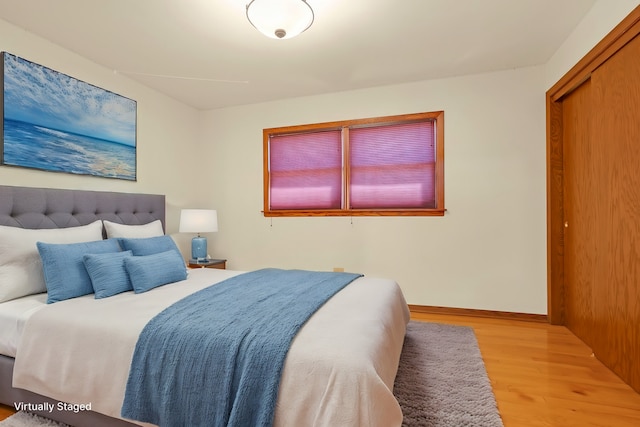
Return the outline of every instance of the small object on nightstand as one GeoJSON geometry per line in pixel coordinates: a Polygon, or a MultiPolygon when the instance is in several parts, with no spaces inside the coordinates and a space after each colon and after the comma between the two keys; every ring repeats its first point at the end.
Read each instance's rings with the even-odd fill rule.
{"type": "Polygon", "coordinates": [[[208,259],[202,260],[190,259],[188,262],[188,268],[209,268],[226,269],[226,259],[208,259]]]}
{"type": "Polygon", "coordinates": [[[197,237],[192,238],[192,248],[191,253],[192,259],[204,259],[208,257],[207,252],[207,239],[200,236],[200,233],[218,232],[217,214],[217,210],[197,209],[181,209],[179,232],[197,233],[197,237]]]}

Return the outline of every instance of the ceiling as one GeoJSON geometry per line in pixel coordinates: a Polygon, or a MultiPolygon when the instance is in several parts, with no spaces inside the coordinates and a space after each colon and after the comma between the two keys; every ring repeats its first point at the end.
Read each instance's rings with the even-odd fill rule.
{"type": "Polygon", "coordinates": [[[545,64],[593,5],[596,0],[308,0],[315,13],[314,25],[299,36],[285,41],[267,38],[250,25],[245,16],[245,0],[0,0],[0,18],[184,103],[203,110],[295,97],[545,64]]]}

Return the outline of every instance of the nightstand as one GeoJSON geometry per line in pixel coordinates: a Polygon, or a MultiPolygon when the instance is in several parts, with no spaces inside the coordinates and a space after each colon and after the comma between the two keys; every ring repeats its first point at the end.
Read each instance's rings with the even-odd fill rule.
{"type": "Polygon", "coordinates": [[[197,262],[192,259],[188,261],[188,268],[207,268],[226,269],[226,259],[211,259],[204,262],[197,262]]]}

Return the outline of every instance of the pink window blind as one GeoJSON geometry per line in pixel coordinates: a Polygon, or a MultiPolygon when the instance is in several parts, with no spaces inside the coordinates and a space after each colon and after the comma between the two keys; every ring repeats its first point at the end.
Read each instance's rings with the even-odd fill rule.
{"type": "Polygon", "coordinates": [[[436,208],[435,181],[435,162],[436,164],[434,122],[425,122],[350,129],[350,209],[436,208]]]}
{"type": "Polygon", "coordinates": [[[274,210],[297,209],[340,209],[342,202],[342,153],[341,130],[336,130],[290,135],[271,136],[269,145],[270,155],[270,185],[269,194],[270,208],[274,210]]]}

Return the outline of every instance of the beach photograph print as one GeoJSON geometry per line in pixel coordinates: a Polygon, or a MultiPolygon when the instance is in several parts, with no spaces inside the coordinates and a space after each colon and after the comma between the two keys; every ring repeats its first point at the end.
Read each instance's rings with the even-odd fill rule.
{"type": "Polygon", "coordinates": [[[1,164],[53,171],[113,178],[136,181],[136,101],[129,99],[3,51],[2,155],[1,164]]]}

